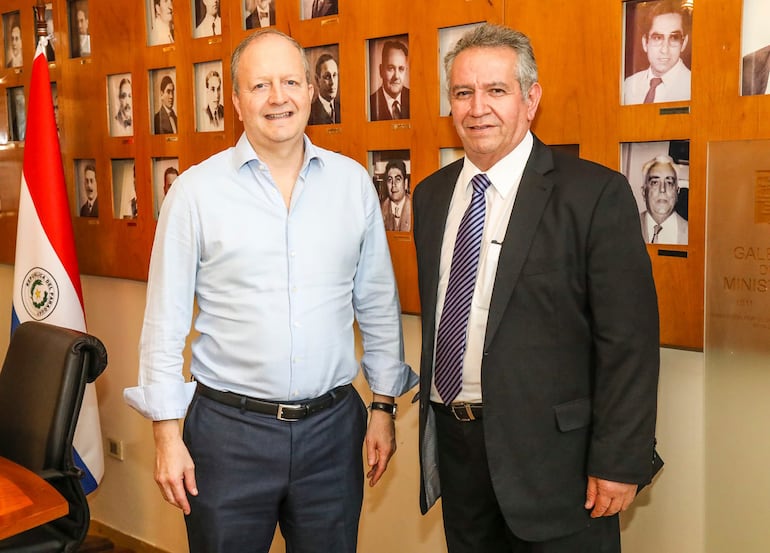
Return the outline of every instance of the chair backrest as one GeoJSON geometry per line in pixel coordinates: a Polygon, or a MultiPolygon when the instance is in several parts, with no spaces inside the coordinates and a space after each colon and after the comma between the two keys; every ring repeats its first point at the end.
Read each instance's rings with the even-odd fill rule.
{"type": "Polygon", "coordinates": [[[62,531],[65,537],[82,540],[87,530],[89,515],[88,505],[80,483],[80,472],[75,465],[72,444],[86,384],[93,381],[107,366],[107,352],[101,341],[91,335],[39,322],[25,322],[18,327],[12,336],[0,376],[0,455],[9,459],[43,476],[63,494],[70,504],[70,515],[52,523],[62,531]]]}

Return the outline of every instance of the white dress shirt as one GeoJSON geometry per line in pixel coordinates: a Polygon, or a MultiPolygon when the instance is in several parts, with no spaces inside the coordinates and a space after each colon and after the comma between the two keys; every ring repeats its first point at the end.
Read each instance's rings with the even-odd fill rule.
{"type": "MultiPolygon", "coordinates": [[[[660,76],[662,82],[656,87],[653,103],[691,100],[691,72],[684,64],[680,58],[677,63],[667,72],[660,76]]],[[[656,76],[648,69],[638,72],[626,79],[623,88],[623,105],[642,104],[650,87],[650,80],[656,76]]]]}

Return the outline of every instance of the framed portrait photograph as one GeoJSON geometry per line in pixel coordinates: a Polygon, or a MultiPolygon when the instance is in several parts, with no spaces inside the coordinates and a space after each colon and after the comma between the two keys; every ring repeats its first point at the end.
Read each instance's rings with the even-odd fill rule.
{"type": "Polygon", "coordinates": [[[146,0],[146,18],[147,40],[148,46],[164,45],[174,43],[174,35],[173,4],[172,0],[146,0]]]}
{"type": "Polygon", "coordinates": [[[244,29],[256,29],[269,27],[276,25],[275,14],[275,0],[244,0],[243,5],[244,29]]]}
{"type": "Polygon", "coordinates": [[[193,19],[192,24],[193,34],[193,38],[199,38],[215,36],[220,36],[222,33],[222,21],[220,7],[220,0],[191,0],[191,11],[193,19]]]}
{"type": "Polygon", "coordinates": [[[114,218],[119,219],[136,219],[138,214],[138,207],[135,186],[135,160],[131,158],[126,159],[112,159],[111,164],[112,176],[113,208],[114,218]]]}
{"type": "Polygon", "coordinates": [[[691,38],[692,7],[687,7],[679,0],[626,0],[624,4],[624,25],[623,72],[621,82],[621,105],[631,105],[683,101],[689,101],[691,94],[691,38]]]}
{"type": "Polygon", "coordinates": [[[89,57],[91,54],[88,8],[89,10],[88,0],[69,0],[68,5],[68,13],[71,56],[73,58],[89,57]]]}
{"type": "Polygon", "coordinates": [[[410,117],[409,63],[408,34],[368,40],[368,61],[369,121],[375,121],[406,119],[410,117]]]}
{"type": "Polygon", "coordinates": [[[338,15],[338,0],[300,0],[301,2],[300,18],[304,20],[338,15]]]}
{"type": "Polygon", "coordinates": [[[121,73],[107,76],[108,119],[110,136],[117,137],[130,136],[134,135],[133,120],[132,79],[131,73],[121,73]]]}
{"type": "Polygon", "coordinates": [[[378,194],[381,209],[386,231],[401,232],[408,232],[412,230],[412,207],[410,183],[410,150],[405,150],[369,151],[369,171],[378,194]]]}
{"type": "Polygon", "coordinates": [[[447,53],[451,51],[454,47],[459,39],[468,31],[483,24],[484,23],[481,22],[438,29],[439,56],[438,65],[438,71],[440,87],[439,95],[440,101],[440,116],[449,116],[451,111],[448,93],[448,85],[446,72],[444,66],[444,59],[447,53]]]}
{"type": "Polygon", "coordinates": [[[169,67],[149,71],[149,78],[150,88],[149,95],[151,108],[154,113],[151,130],[152,134],[178,134],[178,119],[175,109],[176,67],[169,67]]]}
{"type": "Polygon", "coordinates": [[[311,106],[311,110],[308,125],[340,124],[341,120],[340,115],[339,58],[339,44],[306,48],[305,51],[313,77],[314,97],[311,106]]]}
{"type": "Polygon", "coordinates": [[[770,31],[770,3],[766,0],[743,0],[741,46],[741,96],[770,94],[770,31]]]}
{"type": "Polygon", "coordinates": [[[655,244],[688,245],[689,153],[689,140],[672,140],[669,141],[622,143],[621,148],[621,171],[627,178],[637,202],[640,219],[641,232],[646,243],[655,244]]]}
{"type": "Polygon", "coordinates": [[[23,86],[7,88],[8,123],[9,121],[9,137],[11,141],[24,141],[26,132],[26,103],[24,87],[23,86]]]}
{"type": "Polygon", "coordinates": [[[194,64],[194,72],[195,110],[196,132],[220,132],[224,130],[224,116],[223,93],[222,89],[223,77],[222,60],[194,64]]]}
{"type": "Polygon", "coordinates": [[[5,68],[23,67],[22,35],[20,11],[13,11],[2,15],[4,43],[5,61],[5,68]]]}
{"type": "Polygon", "coordinates": [[[77,207],[78,217],[99,218],[98,186],[96,163],[95,159],[74,159],[74,171],[78,205],[77,207]]]}
{"type": "Polygon", "coordinates": [[[170,189],[180,172],[178,158],[162,157],[152,158],[153,205],[153,211],[155,220],[157,220],[164,200],[170,189]]]}

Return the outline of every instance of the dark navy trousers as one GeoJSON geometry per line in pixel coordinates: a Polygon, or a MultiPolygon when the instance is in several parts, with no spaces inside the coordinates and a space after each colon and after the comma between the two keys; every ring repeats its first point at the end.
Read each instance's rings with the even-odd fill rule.
{"type": "Polygon", "coordinates": [[[363,473],[362,448],[367,422],[367,409],[354,389],[336,405],[301,420],[290,422],[224,405],[196,394],[190,406],[184,427],[184,440],[194,461],[198,496],[189,496],[191,512],[186,518],[190,553],[268,553],[277,523],[286,542],[287,553],[355,553],[363,492],[363,473]]]}

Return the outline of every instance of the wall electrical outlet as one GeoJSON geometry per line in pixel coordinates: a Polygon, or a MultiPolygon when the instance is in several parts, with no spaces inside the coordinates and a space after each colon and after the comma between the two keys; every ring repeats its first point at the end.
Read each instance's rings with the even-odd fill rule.
{"type": "Polygon", "coordinates": [[[125,460],[124,459],[124,449],[122,440],[118,440],[113,438],[107,437],[107,446],[108,454],[113,457],[121,461],[125,460]]]}

